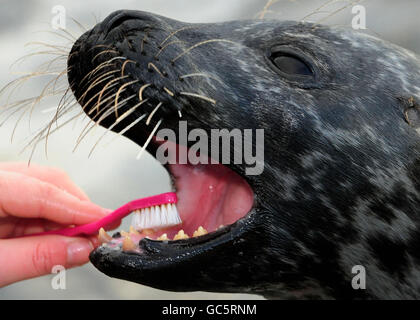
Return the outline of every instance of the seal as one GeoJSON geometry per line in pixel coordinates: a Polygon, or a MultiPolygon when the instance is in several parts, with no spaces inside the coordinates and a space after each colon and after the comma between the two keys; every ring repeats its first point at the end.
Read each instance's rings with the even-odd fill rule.
{"type": "MultiPolygon", "coordinates": [[[[420,98],[420,60],[414,53],[376,38],[349,30],[305,23],[277,21],[238,21],[210,24],[190,24],[139,11],[117,11],[79,38],[73,47],[68,59],[68,79],[75,97],[94,121],[142,146],[149,140],[157,124],[178,131],[180,119],[188,121],[188,129],[200,128],[209,133],[211,128],[264,129],[264,171],[258,175],[245,175],[245,164],[228,163],[223,165],[167,165],[179,198],[178,208],[187,234],[201,224],[211,232],[198,237],[170,241],[142,238],[134,252],[103,245],[90,254],[91,263],[107,275],[170,291],[208,291],[254,293],[270,298],[313,298],[368,299],[420,298],[420,139],[417,125],[418,105],[420,98]],[[207,187],[209,178],[221,191],[209,194],[207,187]],[[223,228],[215,227],[221,221],[223,228]]],[[[154,155],[159,145],[153,138],[146,150],[154,155]]]]}

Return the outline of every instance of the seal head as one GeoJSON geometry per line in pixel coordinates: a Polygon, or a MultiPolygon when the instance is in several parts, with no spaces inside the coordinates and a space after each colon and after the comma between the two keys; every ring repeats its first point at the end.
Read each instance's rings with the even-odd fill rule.
{"type": "MultiPolygon", "coordinates": [[[[173,291],[209,291],[255,293],[270,297],[327,298],[420,298],[420,203],[419,134],[416,130],[417,103],[420,99],[420,61],[414,53],[375,38],[351,31],[306,23],[274,21],[239,21],[211,24],[188,24],[140,11],[117,11],[86,33],[75,43],[68,60],[70,85],[76,97],[88,115],[102,126],[125,136],[142,147],[158,122],[177,133],[180,120],[187,120],[189,129],[202,129],[210,134],[211,129],[264,129],[264,171],[254,175],[246,174],[247,164],[230,162],[224,165],[230,185],[239,185],[239,195],[230,197],[245,202],[236,219],[228,219],[231,224],[201,237],[174,241],[139,240],[139,252],[130,252],[102,246],[92,252],[90,259],[99,270],[111,276],[173,291]],[[352,286],[354,266],[362,266],[366,272],[366,290],[355,290],[352,286]],[[147,125],[136,121],[145,114],[150,115],[160,105],[147,125]]],[[[197,194],[191,190],[179,195],[187,208],[190,201],[197,211],[205,211],[194,198],[197,194]]],[[[184,178],[169,166],[177,190],[184,178]]],[[[154,155],[159,144],[152,141],[146,149],[154,155]]],[[[199,188],[200,184],[185,183],[190,189],[199,188]]]]}

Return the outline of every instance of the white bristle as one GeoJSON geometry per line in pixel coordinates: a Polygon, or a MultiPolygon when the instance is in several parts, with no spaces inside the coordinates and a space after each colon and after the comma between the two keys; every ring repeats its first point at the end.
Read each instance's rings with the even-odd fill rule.
{"type": "Polygon", "coordinates": [[[132,222],[132,226],[137,230],[141,230],[154,228],[155,229],[168,227],[180,224],[182,222],[178,212],[175,204],[163,204],[163,205],[146,208],[133,212],[132,222]]]}

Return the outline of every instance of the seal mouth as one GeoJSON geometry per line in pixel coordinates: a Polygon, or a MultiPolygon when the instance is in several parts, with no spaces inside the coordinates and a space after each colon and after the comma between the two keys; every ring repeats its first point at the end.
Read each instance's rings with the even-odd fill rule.
{"type": "MultiPolygon", "coordinates": [[[[206,242],[223,233],[233,224],[247,215],[253,206],[254,194],[248,183],[238,174],[222,164],[192,164],[188,162],[184,164],[176,163],[165,165],[171,177],[173,191],[177,193],[178,202],[175,209],[179,214],[181,222],[168,227],[164,221],[160,221],[161,225],[156,225],[152,228],[144,228],[145,221],[141,222],[139,218],[147,213],[151,216],[155,210],[149,211],[145,210],[132,212],[132,220],[129,232],[124,231],[118,232],[111,237],[101,230],[99,236],[102,246],[129,252],[142,253],[140,241],[145,240],[155,240],[169,245],[182,241],[191,245],[206,242]]],[[[178,154],[183,151],[188,151],[187,147],[166,141],[170,148],[178,154]]],[[[155,145],[159,143],[154,139],[155,145]]]]}
{"type": "MultiPolygon", "coordinates": [[[[70,85],[78,101],[87,115],[99,125],[123,135],[143,147],[141,153],[146,150],[153,154],[152,150],[160,145],[156,135],[156,129],[164,118],[167,129],[179,127],[178,116],[194,121],[194,126],[199,128],[204,124],[196,114],[202,107],[206,108],[213,102],[198,94],[187,94],[188,89],[180,89],[178,95],[170,86],[175,84],[179,86],[188,84],[179,77],[172,79],[176,66],[167,70],[168,74],[164,75],[157,66],[157,54],[161,52],[166,39],[157,40],[151,30],[157,27],[156,19],[144,14],[123,11],[112,14],[100,24],[80,37],[74,45],[68,60],[70,85]],[[158,51],[152,56],[146,50],[147,45],[158,51]],[[129,43],[140,43],[140,50],[129,43]],[[158,115],[162,119],[154,124],[158,115]],[[144,118],[146,125],[138,123],[144,118]],[[133,28],[138,32],[131,34],[133,28]]],[[[164,241],[184,240],[214,232],[218,229],[236,222],[250,212],[254,201],[254,194],[247,181],[234,171],[209,158],[199,164],[193,164],[187,160],[172,159],[166,167],[172,179],[172,186],[178,197],[178,209],[182,223],[178,225],[163,224],[152,228],[145,228],[140,222],[141,216],[150,215],[155,208],[134,213],[130,232],[120,232],[111,239],[103,230],[99,240],[113,248],[120,248],[126,251],[139,251],[138,242],[145,238],[164,241]]],[[[173,154],[190,153],[188,147],[174,142],[166,141],[173,154]]],[[[179,56],[179,49],[174,46],[181,41],[172,39],[171,45],[165,51],[168,57],[179,56]],[[175,50],[175,54],[168,51],[175,50]]],[[[188,30],[192,27],[183,25],[178,30],[188,30]]],[[[188,85],[200,86],[196,79],[188,85]]],[[[165,58],[161,53],[159,57],[162,63],[165,58]]],[[[172,65],[167,61],[166,66],[172,65]]]]}

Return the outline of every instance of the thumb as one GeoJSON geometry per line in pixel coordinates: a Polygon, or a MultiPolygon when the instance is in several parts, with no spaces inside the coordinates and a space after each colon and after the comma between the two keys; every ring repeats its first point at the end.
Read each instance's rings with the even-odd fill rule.
{"type": "Polygon", "coordinates": [[[52,235],[48,236],[27,237],[21,238],[0,240],[0,287],[22,280],[39,276],[50,274],[54,265],[61,265],[67,268],[78,266],[88,262],[89,253],[95,248],[91,240],[86,238],[74,238],[52,235]]]}

